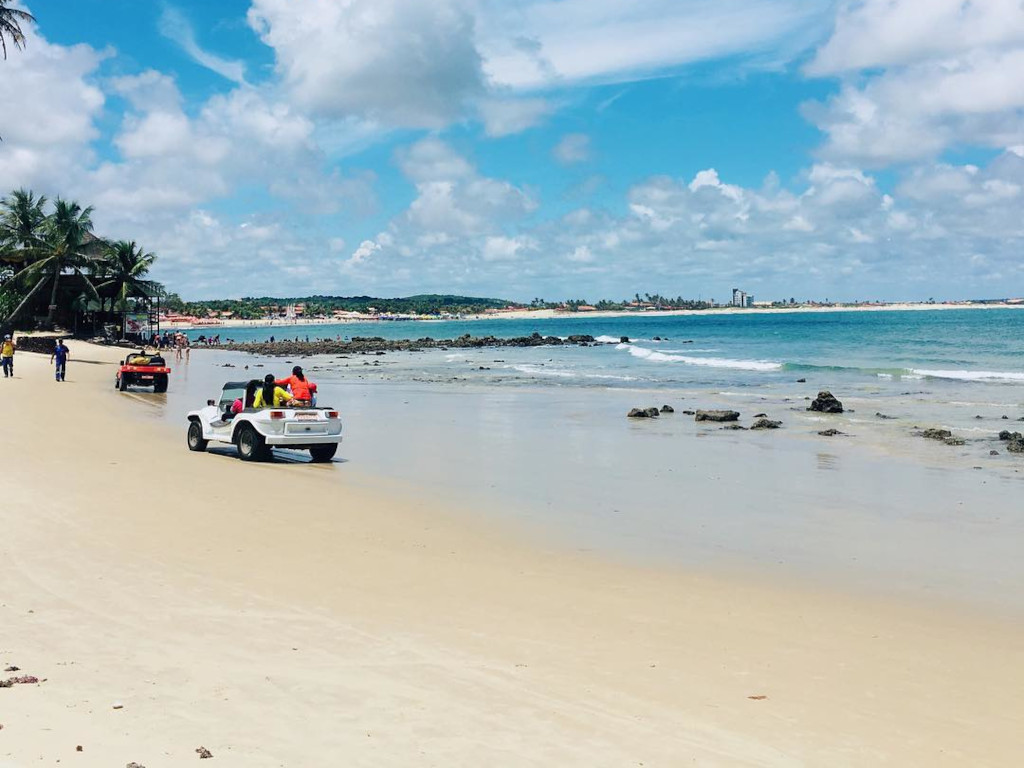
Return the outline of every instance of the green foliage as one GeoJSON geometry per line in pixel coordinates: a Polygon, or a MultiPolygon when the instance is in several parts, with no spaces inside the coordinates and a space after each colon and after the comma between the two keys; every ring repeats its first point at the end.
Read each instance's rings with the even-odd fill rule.
{"type": "Polygon", "coordinates": [[[47,213],[47,197],[35,197],[33,192],[19,189],[0,199],[0,324],[6,328],[25,323],[44,308],[48,326],[60,315],[67,319],[76,314],[118,309],[130,309],[132,304],[164,293],[161,285],[145,278],[156,257],[129,241],[110,243],[92,234],[92,208],[57,197],[47,213]]]}
{"type": "Polygon", "coordinates": [[[7,40],[9,39],[16,48],[20,49],[24,47],[25,37],[20,25],[23,22],[35,22],[34,16],[26,11],[9,7],[9,0],[0,0],[0,47],[3,53],[3,58],[7,59],[7,40]]]}

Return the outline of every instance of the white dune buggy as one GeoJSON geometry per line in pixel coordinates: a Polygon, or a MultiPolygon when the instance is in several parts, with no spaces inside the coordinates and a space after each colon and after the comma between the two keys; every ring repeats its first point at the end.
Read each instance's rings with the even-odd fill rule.
{"type": "Polygon", "coordinates": [[[219,401],[209,400],[206,407],[188,413],[187,445],[191,451],[205,451],[210,441],[236,445],[240,458],[247,461],[270,459],[274,447],[309,451],[314,462],[328,462],[333,458],[342,439],[342,426],[338,411],[331,408],[300,406],[253,408],[247,397],[247,386],[250,393],[254,390],[248,381],[225,383],[219,401]],[[245,406],[238,414],[232,413],[232,404],[240,398],[245,406]]]}

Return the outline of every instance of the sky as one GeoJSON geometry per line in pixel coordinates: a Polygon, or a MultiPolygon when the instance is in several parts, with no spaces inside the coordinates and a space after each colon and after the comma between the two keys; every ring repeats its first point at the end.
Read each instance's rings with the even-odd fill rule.
{"type": "Polygon", "coordinates": [[[25,28],[27,44],[0,64],[0,192],[22,187],[92,205],[97,234],[134,241],[160,256],[153,276],[186,299],[252,296],[465,294],[523,300],[620,299],[638,292],[726,301],[735,286],[761,299],[910,300],[1006,297],[1024,295],[1024,4],[1017,0],[221,0],[17,0],[38,22],[25,28]]]}

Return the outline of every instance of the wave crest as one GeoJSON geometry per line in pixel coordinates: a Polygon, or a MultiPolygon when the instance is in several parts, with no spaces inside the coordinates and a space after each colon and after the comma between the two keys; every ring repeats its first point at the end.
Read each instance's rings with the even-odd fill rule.
{"type": "Polygon", "coordinates": [[[764,372],[782,370],[784,364],[772,361],[740,360],[724,358],[705,358],[665,353],[640,347],[630,344],[620,344],[615,348],[628,350],[632,356],[654,362],[677,362],[697,366],[764,372]]]}

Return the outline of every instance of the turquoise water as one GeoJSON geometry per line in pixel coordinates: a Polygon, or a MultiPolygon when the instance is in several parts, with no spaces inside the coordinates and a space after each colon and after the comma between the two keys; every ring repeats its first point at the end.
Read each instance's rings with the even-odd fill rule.
{"type": "Polygon", "coordinates": [[[1016,556],[1024,530],[1019,500],[1024,481],[1024,455],[1009,452],[998,436],[1002,430],[1024,430],[1024,311],[998,309],[808,313],[759,313],[698,316],[500,320],[220,329],[238,340],[277,337],[387,336],[393,338],[591,334],[608,342],[597,346],[455,349],[296,358],[197,350],[188,364],[174,362],[174,384],[162,401],[165,413],[184,433],[185,413],[218,392],[223,381],[285,373],[297,362],[320,387],[321,400],[342,411],[346,438],[332,471],[347,482],[361,470],[411,489],[464,500],[481,515],[509,519],[579,549],[595,549],[638,560],[729,567],[879,590],[992,604],[1024,616],[1024,560],[1016,556]],[[722,430],[718,424],[698,423],[684,410],[725,407],[740,412],[743,427],[763,413],[784,425],[770,432],[722,430]],[[828,388],[844,402],[846,413],[829,416],[807,411],[808,399],[828,388]],[[665,404],[676,410],[656,419],[626,419],[631,407],[665,404]],[[918,436],[922,427],[945,427],[961,440],[952,445],[918,436]],[[820,436],[825,429],[838,429],[840,437],[820,436]]]}
{"type": "MultiPolygon", "coordinates": [[[[604,386],[714,386],[768,384],[805,377],[852,384],[889,380],[903,383],[924,380],[1011,386],[1024,384],[1024,312],[1012,309],[986,310],[948,310],[740,314],[595,318],[510,319],[428,322],[380,322],[311,326],[283,326],[218,329],[222,337],[242,341],[263,341],[271,338],[350,338],[356,336],[379,336],[390,339],[453,338],[467,333],[477,336],[516,337],[536,333],[559,336],[589,334],[608,343],[600,348],[487,349],[475,351],[452,350],[440,361],[475,363],[488,368],[488,380],[500,373],[504,380],[604,386]],[[621,336],[629,337],[630,344],[618,344],[621,336]]],[[[194,339],[204,332],[189,332],[194,339]]]]}

